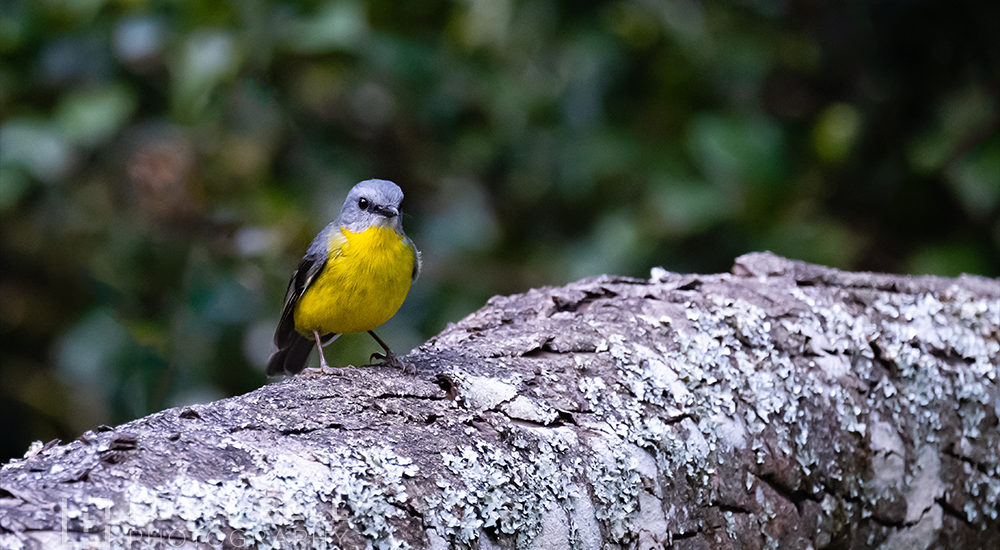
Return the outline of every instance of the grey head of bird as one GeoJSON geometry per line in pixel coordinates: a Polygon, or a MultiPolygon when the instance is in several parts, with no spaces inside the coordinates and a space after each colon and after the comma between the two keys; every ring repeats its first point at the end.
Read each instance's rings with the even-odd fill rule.
{"type": "Polygon", "coordinates": [[[353,232],[360,232],[372,226],[379,226],[393,229],[398,233],[402,233],[399,208],[403,198],[402,190],[394,183],[386,180],[372,179],[357,183],[349,192],[336,221],[337,225],[344,227],[353,232]]]}

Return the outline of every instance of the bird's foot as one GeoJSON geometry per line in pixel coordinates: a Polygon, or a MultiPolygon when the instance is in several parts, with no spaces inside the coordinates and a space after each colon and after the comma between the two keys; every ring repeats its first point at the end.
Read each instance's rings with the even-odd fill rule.
{"type": "Polygon", "coordinates": [[[401,360],[394,354],[388,351],[386,354],[376,353],[371,354],[370,359],[382,360],[384,365],[393,368],[397,368],[403,371],[404,374],[413,374],[417,371],[414,366],[401,360]]]}
{"type": "Polygon", "coordinates": [[[307,367],[303,369],[303,374],[316,375],[322,376],[323,375],[335,375],[339,376],[351,374],[351,371],[345,367],[332,367],[328,365],[323,365],[319,367],[307,367]]]}

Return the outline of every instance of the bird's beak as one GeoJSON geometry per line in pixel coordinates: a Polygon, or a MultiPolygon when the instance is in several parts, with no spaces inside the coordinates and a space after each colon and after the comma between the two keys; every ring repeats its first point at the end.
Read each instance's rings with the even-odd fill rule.
{"type": "Polygon", "coordinates": [[[388,218],[392,218],[398,216],[399,212],[397,208],[389,206],[391,207],[379,207],[376,212],[388,218]]]}

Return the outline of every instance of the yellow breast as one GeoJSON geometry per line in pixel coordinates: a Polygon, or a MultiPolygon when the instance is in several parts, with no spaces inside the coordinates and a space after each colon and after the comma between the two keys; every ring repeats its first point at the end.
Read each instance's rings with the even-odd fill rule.
{"type": "Polygon", "coordinates": [[[372,330],[385,322],[397,312],[409,290],[415,261],[414,253],[400,235],[391,229],[379,227],[371,227],[357,234],[341,227],[341,235],[334,235],[330,242],[329,258],[325,266],[299,300],[294,313],[296,331],[310,336],[314,330],[321,334],[361,332],[372,330]]]}

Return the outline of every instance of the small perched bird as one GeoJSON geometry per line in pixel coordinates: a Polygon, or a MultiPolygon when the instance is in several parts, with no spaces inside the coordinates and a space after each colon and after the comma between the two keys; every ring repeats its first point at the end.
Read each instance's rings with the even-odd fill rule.
{"type": "Polygon", "coordinates": [[[372,353],[373,358],[384,359],[386,365],[408,370],[374,331],[398,311],[420,270],[420,253],[403,231],[399,211],[403,195],[401,189],[391,181],[373,179],[360,182],[350,190],[337,218],[316,236],[290,280],[281,316],[274,337],[277,348],[269,360],[266,371],[268,375],[299,373],[305,366],[313,345],[318,348],[321,370],[329,371],[322,349],[344,333],[368,332],[384,350],[385,354],[372,353]]]}

